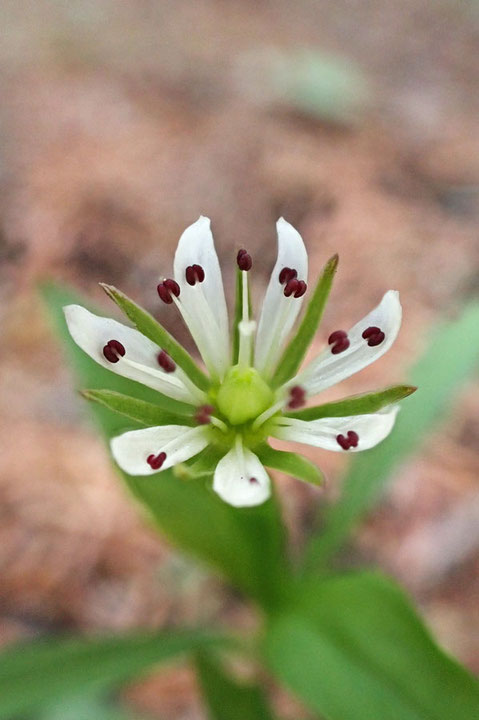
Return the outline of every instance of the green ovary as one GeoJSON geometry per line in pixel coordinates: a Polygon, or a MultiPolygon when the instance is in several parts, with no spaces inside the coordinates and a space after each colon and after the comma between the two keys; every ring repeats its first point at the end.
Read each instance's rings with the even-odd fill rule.
{"type": "Polygon", "coordinates": [[[257,417],[273,403],[274,395],[270,388],[254,368],[235,365],[228,371],[222,384],[219,389],[216,400],[219,409],[232,425],[239,425],[257,417]]]}

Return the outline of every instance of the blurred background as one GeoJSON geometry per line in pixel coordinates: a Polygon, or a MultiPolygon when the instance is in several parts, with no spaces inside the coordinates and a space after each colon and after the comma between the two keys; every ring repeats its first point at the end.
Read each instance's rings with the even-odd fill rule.
{"type": "MultiPolygon", "coordinates": [[[[57,631],[115,630],[190,622],[229,623],[248,628],[255,620],[235,594],[192,562],[171,551],[127,497],[87,416],[38,296],[38,283],[48,278],[74,285],[108,314],[115,314],[98,287],[99,280],[115,284],[157,315],[183,342],[190,342],[174,311],[159,304],[155,289],[159,275],[171,275],[173,253],[180,232],[201,213],[210,216],[231,300],[235,250],[244,245],[253,254],[255,294],[260,298],[275,258],[275,221],[281,214],[301,231],[310,252],[311,279],[335,251],[341,263],[316,350],[332,330],[353,323],[377,303],[385,289],[398,288],[404,304],[404,325],[394,349],[383,360],[342,384],[339,394],[346,395],[402,381],[424,347],[431,327],[440,318],[451,318],[479,289],[479,146],[479,4],[474,0],[204,0],[165,2],[150,0],[7,0],[0,4],[0,447],[0,644],[57,631]]],[[[475,671],[479,671],[479,488],[479,388],[476,383],[458,397],[451,420],[431,438],[422,454],[401,470],[383,502],[358,533],[356,556],[393,574],[409,589],[441,643],[475,671]]],[[[177,667],[129,688],[126,698],[140,712],[175,720],[200,720],[203,716],[191,671],[177,667]]],[[[300,548],[315,511],[328,496],[336,496],[343,458],[330,453],[310,451],[330,479],[326,494],[281,476],[278,483],[293,541],[300,548]]]]}

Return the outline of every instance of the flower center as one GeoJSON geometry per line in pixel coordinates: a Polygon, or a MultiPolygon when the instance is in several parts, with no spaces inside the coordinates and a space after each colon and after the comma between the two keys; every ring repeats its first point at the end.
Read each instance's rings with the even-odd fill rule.
{"type": "Polygon", "coordinates": [[[241,424],[257,417],[273,403],[274,395],[270,388],[254,368],[236,365],[227,372],[224,380],[219,389],[217,397],[217,405],[222,413],[232,425],[241,424]]]}

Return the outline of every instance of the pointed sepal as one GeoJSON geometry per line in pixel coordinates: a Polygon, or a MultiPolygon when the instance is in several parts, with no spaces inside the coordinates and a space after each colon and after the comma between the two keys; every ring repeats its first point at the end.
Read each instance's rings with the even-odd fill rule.
{"type": "Polygon", "coordinates": [[[409,396],[417,390],[417,387],[408,385],[402,385],[398,386],[393,386],[380,391],[360,394],[343,399],[339,401],[327,403],[293,412],[284,412],[289,417],[309,421],[330,417],[343,417],[374,413],[389,405],[393,404],[409,396]]]}
{"type": "Polygon", "coordinates": [[[258,448],[255,448],[255,452],[259,459],[265,466],[282,472],[305,482],[318,486],[324,485],[325,481],[324,475],[317,466],[302,456],[293,452],[277,450],[265,443],[258,448]]]}

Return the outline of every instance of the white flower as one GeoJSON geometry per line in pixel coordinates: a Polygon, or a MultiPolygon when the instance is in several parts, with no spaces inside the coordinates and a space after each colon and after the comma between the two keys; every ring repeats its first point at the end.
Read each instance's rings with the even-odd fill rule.
{"type": "MultiPolygon", "coordinates": [[[[208,373],[195,366],[190,356],[152,318],[113,288],[105,289],[137,324],[138,330],[95,315],[75,304],[64,308],[68,327],[76,343],[98,363],[117,373],[151,388],[162,396],[151,394],[165,408],[165,397],[172,399],[164,420],[153,426],[127,432],[111,440],[112,457],[125,472],[134,475],[149,475],[184,462],[189,473],[214,471],[213,489],[223,500],[237,507],[259,505],[270,496],[270,480],[264,465],[282,469],[308,481],[320,481],[320,472],[300,455],[273,450],[265,441],[270,436],[340,452],[355,452],[373,447],[391,432],[398,410],[397,401],[415,389],[404,386],[305,409],[306,400],[364,368],[385,353],[396,339],[401,323],[401,308],[397,291],[386,292],[379,305],[348,331],[336,330],[330,333],[325,349],[301,371],[297,372],[321,317],[337,263],[337,256],[327,264],[295,336],[287,343],[307,291],[308,258],[300,233],[282,218],[277,223],[278,255],[265,296],[257,327],[251,315],[248,279],[253,260],[244,248],[238,252],[237,306],[231,348],[228,316],[222,278],[208,218],[201,217],[181,235],[174,261],[174,279],[163,279],[157,287],[162,302],[177,307],[198,348],[208,373]]],[[[113,408],[131,416],[118,401],[113,408]]],[[[104,404],[111,402],[105,394],[104,404]]],[[[121,400],[127,406],[130,399],[121,400]]]]}

